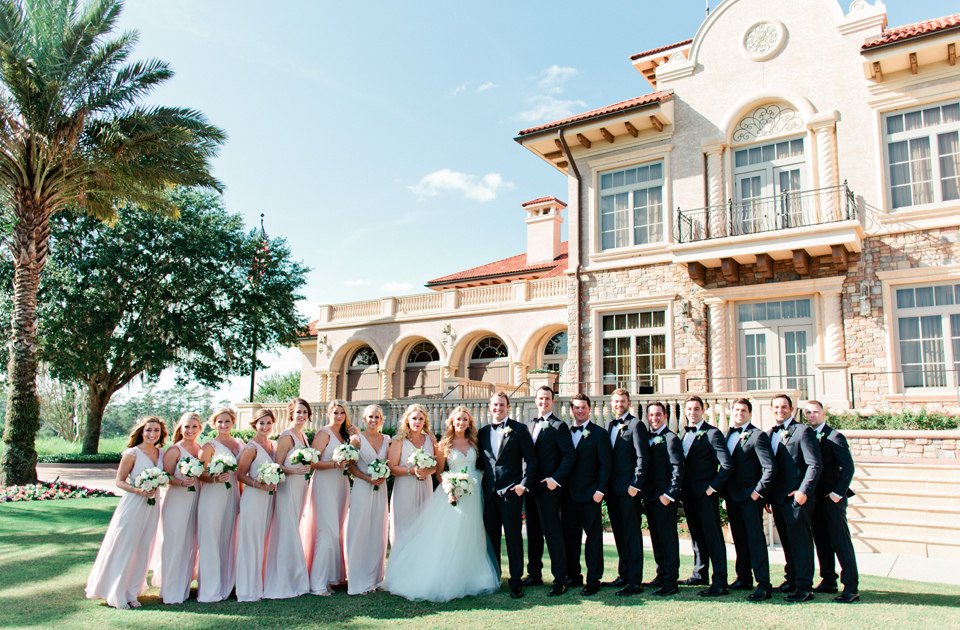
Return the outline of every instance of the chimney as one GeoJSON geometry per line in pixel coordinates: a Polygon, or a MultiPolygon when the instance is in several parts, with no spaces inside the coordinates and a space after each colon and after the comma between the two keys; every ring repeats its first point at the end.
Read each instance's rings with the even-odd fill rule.
{"type": "Polygon", "coordinates": [[[526,260],[528,265],[550,262],[557,258],[560,254],[562,217],[561,210],[567,207],[565,203],[551,196],[540,198],[524,203],[523,207],[527,213],[527,249],[526,260]]]}

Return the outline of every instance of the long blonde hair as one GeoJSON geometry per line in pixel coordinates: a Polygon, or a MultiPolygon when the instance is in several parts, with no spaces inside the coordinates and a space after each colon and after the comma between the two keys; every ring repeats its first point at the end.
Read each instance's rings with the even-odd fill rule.
{"type": "Polygon", "coordinates": [[[426,435],[431,435],[429,417],[425,408],[421,404],[413,403],[407,407],[400,420],[394,440],[401,441],[410,437],[411,431],[408,420],[414,413],[419,411],[424,416],[424,423],[422,431],[426,435]]]}
{"type": "Polygon", "coordinates": [[[455,436],[455,431],[453,427],[453,419],[456,414],[464,411],[469,419],[470,423],[465,432],[465,437],[478,454],[480,453],[478,438],[478,432],[474,418],[467,408],[463,405],[455,407],[445,422],[446,431],[437,446],[445,456],[449,454],[452,447],[452,442],[455,436]]]}
{"type": "Polygon", "coordinates": [[[143,436],[143,432],[146,425],[152,423],[160,424],[161,430],[161,435],[155,446],[159,448],[163,446],[168,434],[167,428],[165,422],[160,418],[156,416],[146,416],[134,427],[129,434],[130,438],[127,445],[128,448],[137,446],[144,441],[143,436]]]}
{"type": "Polygon", "coordinates": [[[362,418],[364,421],[364,430],[366,430],[366,417],[370,411],[375,410],[379,412],[381,422],[380,429],[382,429],[386,421],[383,410],[379,405],[375,404],[371,404],[366,406],[363,410],[362,414],[362,418]]]}
{"type": "Polygon", "coordinates": [[[200,428],[201,433],[203,429],[203,424],[200,415],[195,412],[185,412],[179,419],[173,432],[172,443],[175,444],[183,439],[183,425],[189,420],[196,420],[200,428]]]}
{"type": "Polygon", "coordinates": [[[327,412],[328,422],[330,415],[337,406],[339,406],[344,410],[345,419],[341,426],[339,431],[341,441],[344,443],[348,442],[350,437],[349,429],[353,426],[350,420],[349,412],[346,404],[343,400],[335,399],[330,401],[327,407],[327,412]]]}
{"type": "Polygon", "coordinates": [[[221,407],[213,412],[210,416],[207,422],[208,427],[216,431],[216,426],[215,424],[216,418],[223,414],[226,414],[230,417],[235,429],[237,422],[236,413],[231,407],[221,407]]]}

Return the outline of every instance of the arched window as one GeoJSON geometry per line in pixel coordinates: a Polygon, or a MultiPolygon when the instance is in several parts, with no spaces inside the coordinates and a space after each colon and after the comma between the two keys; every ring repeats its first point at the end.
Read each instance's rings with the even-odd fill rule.
{"type": "Polygon", "coordinates": [[[440,362],[439,352],[435,346],[429,342],[424,341],[414,344],[407,354],[404,369],[404,385],[403,389],[405,397],[422,397],[441,393],[440,362]]]}
{"type": "Polygon", "coordinates": [[[567,357],[568,352],[567,339],[567,332],[563,331],[554,335],[547,341],[541,363],[542,369],[557,372],[561,372],[567,357]]]}
{"type": "Polygon", "coordinates": [[[473,348],[469,365],[469,376],[471,380],[502,384],[506,384],[510,382],[508,350],[503,341],[494,336],[488,336],[480,340],[473,348]]]}
{"type": "Polygon", "coordinates": [[[372,348],[365,345],[357,349],[352,355],[348,364],[346,398],[350,401],[375,400],[379,398],[379,359],[372,348]]]}

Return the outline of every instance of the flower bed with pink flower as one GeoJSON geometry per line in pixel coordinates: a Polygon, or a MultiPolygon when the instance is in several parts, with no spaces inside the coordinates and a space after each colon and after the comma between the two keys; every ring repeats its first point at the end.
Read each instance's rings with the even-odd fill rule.
{"type": "Polygon", "coordinates": [[[105,497],[113,497],[117,495],[109,491],[89,488],[66,483],[56,480],[52,482],[41,482],[34,484],[0,487],[0,504],[10,502],[84,498],[105,497]]]}

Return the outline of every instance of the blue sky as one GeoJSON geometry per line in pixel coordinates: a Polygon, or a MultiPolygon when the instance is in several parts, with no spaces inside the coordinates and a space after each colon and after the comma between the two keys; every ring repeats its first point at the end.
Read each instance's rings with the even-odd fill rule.
{"type": "MultiPolygon", "coordinates": [[[[295,255],[313,269],[304,293],[310,304],[334,303],[421,292],[427,280],[525,251],[522,202],[548,194],[566,200],[565,178],[512,141],[518,130],[651,92],[651,88],[630,64],[629,55],[692,37],[705,17],[703,0],[579,2],[554,1],[404,2],[193,0],[128,0],[121,26],[141,31],[136,58],[160,57],[172,65],[177,75],[149,98],[151,102],[196,108],[230,135],[213,167],[226,185],[225,204],[254,227],[263,211],[268,233],[286,237],[295,255]]],[[[890,27],[956,13],[956,2],[888,0],[890,27]]],[[[272,371],[299,367],[297,351],[270,358],[272,371]]],[[[245,387],[237,385],[231,393],[238,400],[245,387]]]]}

